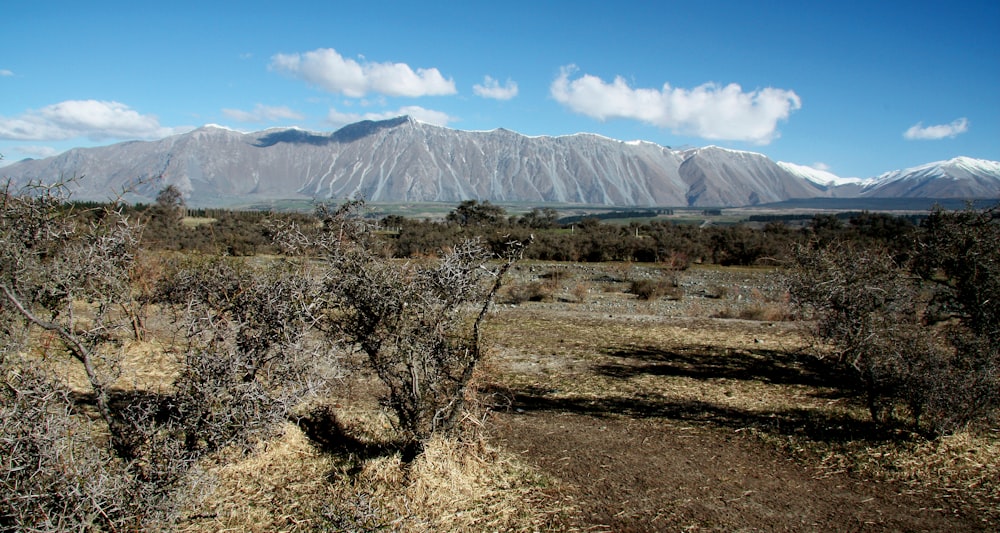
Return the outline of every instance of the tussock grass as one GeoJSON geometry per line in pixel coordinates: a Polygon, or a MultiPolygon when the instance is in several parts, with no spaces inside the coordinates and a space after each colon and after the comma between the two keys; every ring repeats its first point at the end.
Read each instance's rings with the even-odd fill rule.
{"type": "Polygon", "coordinates": [[[538,475],[514,461],[510,455],[478,438],[469,439],[436,437],[427,443],[425,451],[412,465],[403,466],[397,454],[366,463],[356,478],[342,477],[334,485],[348,492],[368,487],[374,500],[385,502],[385,514],[392,516],[391,528],[408,531],[537,531],[549,520],[546,513],[538,514],[537,509],[544,506],[545,497],[539,488],[545,484],[538,475]]]}
{"type": "Polygon", "coordinates": [[[284,425],[281,437],[262,444],[256,451],[243,459],[207,470],[216,477],[215,491],[202,504],[187,510],[188,518],[177,527],[178,531],[196,532],[207,531],[314,531],[322,528],[324,522],[323,509],[332,496],[326,478],[333,465],[332,458],[318,450],[297,427],[289,423],[284,425]]]}
{"type": "MultiPolygon", "coordinates": [[[[385,453],[366,458],[322,451],[296,426],[288,423],[281,437],[266,443],[250,456],[210,471],[218,477],[215,491],[203,504],[187,510],[188,518],[177,531],[363,531],[382,530],[411,532],[466,531],[537,531],[546,529],[559,512],[543,491],[548,482],[502,449],[492,446],[482,436],[436,437],[428,442],[424,453],[411,464],[404,464],[399,453],[385,453]]],[[[385,427],[375,415],[363,423],[377,433],[384,433],[385,427]]]]}

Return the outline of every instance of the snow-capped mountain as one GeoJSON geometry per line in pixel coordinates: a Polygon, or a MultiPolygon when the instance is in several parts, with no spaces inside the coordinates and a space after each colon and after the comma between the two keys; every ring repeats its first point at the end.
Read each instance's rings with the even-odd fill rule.
{"type": "Polygon", "coordinates": [[[907,169],[888,172],[860,183],[860,195],[866,197],[952,198],[1000,198],[1000,162],[963,157],[957,157],[949,160],[930,163],[907,169]]]}
{"type": "Polygon", "coordinates": [[[785,162],[777,162],[777,164],[785,170],[793,174],[823,187],[835,187],[845,185],[861,183],[862,179],[853,177],[844,178],[830,172],[812,167],[785,162]]]}
{"type": "MultiPolygon", "coordinates": [[[[49,182],[65,177],[84,176],[73,182],[75,199],[106,200],[138,180],[130,200],[149,202],[169,183],[180,187],[191,206],[235,205],[282,199],[339,199],[361,197],[374,202],[456,202],[473,199],[495,202],[566,203],[617,206],[745,206],[808,198],[858,196],[858,184],[807,167],[775,162],[761,154],[715,147],[675,150],[648,142],[625,142],[591,134],[530,137],[508,130],[464,131],[426,124],[405,116],[389,120],[358,122],[327,134],[287,128],[245,133],[212,125],[157,141],[120,143],[103,147],[74,149],[54,157],[17,162],[1,169],[0,174],[21,183],[31,180],[49,182]]],[[[946,197],[1000,197],[999,175],[980,172],[1000,165],[963,158],[953,165],[952,180],[929,179],[921,190],[946,197]]],[[[914,194],[911,189],[897,191],[887,186],[901,179],[878,177],[865,189],[865,196],[914,194]]]]}

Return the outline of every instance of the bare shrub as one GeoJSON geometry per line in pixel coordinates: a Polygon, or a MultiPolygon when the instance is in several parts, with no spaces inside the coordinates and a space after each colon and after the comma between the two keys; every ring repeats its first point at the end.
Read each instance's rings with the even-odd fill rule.
{"type": "Polygon", "coordinates": [[[316,383],[315,365],[324,359],[315,355],[305,331],[314,324],[310,307],[317,284],[297,270],[280,266],[244,269],[223,260],[196,271],[173,272],[165,298],[176,303],[185,345],[181,371],[171,391],[121,390],[119,380],[125,373],[122,354],[125,340],[137,332],[134,278],[139,228],[124,216],[118,204],[79,214],[65,201],[64,186],[32,185],[20,191],[5,190],[0,209],[0,319],[4,320],[0,354],[0,407],[3,411],[0,438],[4,463],[2,527],[33,530],[135,530],[169,526],[200,477],[192,468],[201,456],[229,445],[244,445],[269,432],[316,383]],[[65,361],[48,361],[62,369],[59,374],[37,370],[28,341],[39,330],[51,344],[46,357],[64,355],[84,373],[86,390],[69,390],[65,361]],[[99,416],[90,417],[91,401],[99,416]]]}
{"type": "Polygon", "coordinates": [[[59,386],[37,369],[4,367],[0,399],[0,530],[83,530],[91,528],[117,529],[129,525],[132,521],[115,507],[128,502],[116,481],[125,480],[127,476],[107,476],[107,467],[113,458],[103,449],[90,441],[84,424],[72,416],[71,391],[59,386]]]}
{"type": "Polygon", "coordinates": [[[659,278],[657,279],[645,279],[635,280],[631,282],[629,292],[636,295],[639,299],[649,301],[665,298],[674,300],[678,300],[682,298],[683,294],[675,278],[669,279],[659,278]]]}
{"type": "Polygon", "coordinates": [[[663,261],[665,264],[667,269],[673,271],[683,271],[689,269],[691,264],[691,261],[689,257],[686,253],[678,251],[671,251],[663,261]]]}
{"type": "Polygon", "coordinates": [[[729,294],[729,288],[725,286],[716,284],[712,284],[704,290],[703,295],[705,298],[716,299],[722,299],[726,298],[729,294]]]}
{"type": "Polygon", "coordinates": [[[174,409],[184,433],[185,447],[191,451],[214,451],[229,445],[247,447],[256,440],[269,436],[296,406],[319,391],[336,375],[336,365],[331,352],[310,332],[315,324],[319,285],[311,276],[290,263],[278,261],[259,266],[235,258],[195,259],[183,265],[171,276],[163,279],[159,292],[161,301],[172,305],[179,313],[176,322],[187,340],[183,348],[181,371],[174,384],[174,409]]]}
{"type": "Polygon", "coordinates": [[[479,331],[507,271],[522,255],[526,243],[510,241],[504,254],[498,261],[477,241],[468,241],[440,253],[439,259],[410,262],[391,261],[367,224],[356,216],[362,204],[353,202],[334,212],[321,213],[325,230],[322,241],[309,243],[313,249],[322,251],[328,269],[324,277],[324,293],[327,298],[330,339],[341,345],[356,347],[367,356],[368,364],[388,389],[386,403],[394,412],[405,442],[405,454],[409,460],[417,455],[431,435],[452,429],[462,414],[469,383],[483,354],[479,331]]]}
{"type": "Polygon", "coordinates": [[[109,394],[110,388],[121,372],[114,343],[131,329],[131,321],[122,310],[121,303],[131,301],[129,274],[138,240],[138,228],[123,215],[119,206],[113,204],[86,220],[72,212],[66,202],[65,184],[45,186],[33,184],[19,191],[5,190],[0,217],[0,300],[5,311],[8,329],[25,331],[29,328],[38,328],[52,333],[66,348],[69,354],[83,369],[94,395],[98,410],[110,432],[114,446],[124,446],[123,435],[111,410],[109,394]],[[78,309],[81,303],[85,303],[85,311],[78,309]]]}
{"type": "Polygon", "coordinates": [[[502,301],[506,303],[519,304],[526,302],[550,302],[555,299],[556,291],[555,284],[548,280],[540,281],[536,281],[512,283],[506,286],[502,294],[502,301]]]}
{"type": "Polygon", "coordinates": [[[993,413],[1000,401],[1000,354],[995,340],[1000,334],[996,300],[1000,297],[1000,260],[996,251],[1000,241],[995,209],[982,212],[968,211],[957,213],[935,212],[918,233],[918,251],[910,262],[900,263],[885,249],[837,243],[820,248],[801,247],[796,253],[796,267],[791,277],[790,292],[797,302],[813,313],[816,335],[836,347],[838,362],[854,370],[865,387],[872,418],[886,423],[894,419],[894,409],[899,402],[908,407],[913,424],[937,434],[949,432],[993,413]]]}
{"type": "Polygon", "coordinates": [[[590,283],[580,282],[573,285],[570,292],[576,298],[577,302],[582,303],[586,302],[591,289],[590,283]]]}

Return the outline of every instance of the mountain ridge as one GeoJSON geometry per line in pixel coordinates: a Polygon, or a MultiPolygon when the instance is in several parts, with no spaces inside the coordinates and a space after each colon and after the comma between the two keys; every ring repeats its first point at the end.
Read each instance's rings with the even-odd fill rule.
{"type": "Polygon", "coordinates": [[[562,136],[528,136],[503,128],[485,131],[454,130],[402,116],[386,120],[356,122],[328,134],[296,128],[277,128],[245,133],[213,124],[155,141],[132,141],[94,148],[76,148],[50,158],[13,163],[0,171],[17,182],[47,180],[64,176],[87,176],[74,183],[76,199],[103,199],[139,180],[133,198],[149,202],[160,188],[172,184],[183,190],[191,206],[207,206],[280,199],[339,199],[358,197],[381,202],[457,202],[470,199],[509,202],[555,203],[618,206],[734,207],[818,197],[925,195],[1000,197],[1000,163],[964,158],[920,166],[922,173],[911,182],[900,181],[906,171],[893,171],[865,181],[810,179],[808,168],[775,161],[760,153],[711,146],[676,150],[646,141],[621,141],[586,132],[562,136]]]}

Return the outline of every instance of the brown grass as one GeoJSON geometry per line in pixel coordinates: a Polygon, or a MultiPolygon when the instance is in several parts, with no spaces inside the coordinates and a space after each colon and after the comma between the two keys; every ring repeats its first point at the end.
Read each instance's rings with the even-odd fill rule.
{"type": "MultiPolygon", "coordinates": [[[[362,458],[327,453],[318,449],[295,425],[286,424],[282,437],[264,444],[249,457],[211,470],[218,477],[215,493],[200,505],[192,507],[178,531],[306,531],[347,529],[407,531],[539,531],[557,513],[542,490],[548,483],[509,454],[479,438],[436,438],[427,444],[425,453],[410,465],[403,464],[397,452],[362,458]]],[[[386,426],[375,421],[374,430],[383,433],[386,426]]],[[[365,422],[378,420],[378,414],[365,422]]]]}

